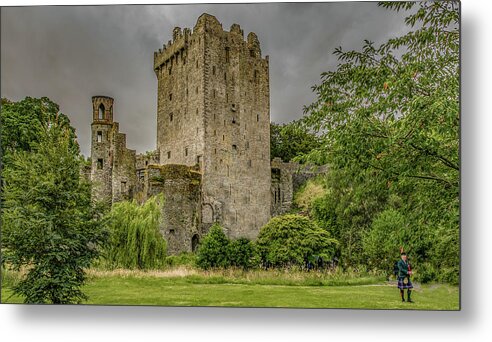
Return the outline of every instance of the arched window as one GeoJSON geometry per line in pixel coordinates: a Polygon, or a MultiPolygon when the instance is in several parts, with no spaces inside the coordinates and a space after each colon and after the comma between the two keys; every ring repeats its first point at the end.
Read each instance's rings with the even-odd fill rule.
{"type": "Polygon", "coordinates": [[[105,109],[103,104],[100,104],[98,112],[98,118],[99,120],[103,120],[104,118],[105,109]]]}

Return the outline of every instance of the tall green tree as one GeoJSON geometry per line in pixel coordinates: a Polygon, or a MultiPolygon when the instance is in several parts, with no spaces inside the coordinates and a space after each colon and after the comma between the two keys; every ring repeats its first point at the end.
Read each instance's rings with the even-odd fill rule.
{"type": "Polygon", "coordinates": [[[244,269],[248,269],[257,266],[258,260],[256,248],[254,242],[246,238],[242,237],[237,239],[229,241],[227,253],[228,259],[230,265],[236,267],[240,267],[244,269]]]}
{"type": "Polygon", "coordinates": [[[345,51],[338,47],[335,52],[341,62],[337,69],[322,74],[322,84],[313,87],[319,99],[306,108],[306,121],[322,133],[330,148],[326,150],[332,166],[356,168],[370,168],[384,172],[387,176],[422,181],[436,182],[456,192],[459,186],[459,33],[458,29],[459,21],[458,2],[449,1],[415,3],[405,2],[381,3],[383,7],[398,10],[410,10],[418,6],[417,11],[406,18],[405,22],[416,30],[377,46],[372,42],[366,40],[361,51],[345,51]]]}
{"type": "Polygon", "coordinates": [[[320,139],[314,134],[300,121],[293,121],[293,122],[282,124],[271,123],[270,128],[271,159],[278,158],[285,162],[293,161],[296,157],[300,161],[304,161],[300,158],[320,146],[320,139]]]}
{"type": "Polygon", "coordinates": [[[38,145],[48,127],[55,125],[65,129],[70,138],[69,145],[70,150],[75,154],[79,154],[79,147],[75,139],[75,130],[70,124],[69,117],[59,111],[59,106],[47,97],[37,98],[26,97],[25,99],[17,102],[2,98],[1,103],[2,107],[0,112],[1,136],[1,143],[3,155],[3,161],[4,165],[8,164],[9,157],[12,152],[20,150],[25,151],[32,151],[34,147],[38,145]]]}
{"type": "Polygon", "coordinates": [[[13,289],[15,293],[24,297],[26,303],[48,303],[59,304],[80,302],[86,298],[81,288],[86,278],[84,270],[99,253],[99,248],[105,237],[105,232],[100,223],[100,214],[90,200],[90,186],[80,178],[80,168],[81,158],[74,151],[73,129],[65,126],[65,122],[57,122],[56,117],[48,125],[40,127],[35,142],[29,142],[29,151],[15,147],[10,153],[9,165],[3,171],[4,180],[2,214],[2,263],[9,268],[25,271],[25,276],[13,289]]]}
{"type": "MultiPolygon", "coordinates": [[[[322,83],[313,87],[318,99],[305,109],[304,122],[322,135],[323,145],[307,156],[314,161],[325,159],[342,180],[338,186],[341,197],[332,193],[332,198],[317,206],[318,213],[337,213],[335,229],[350,231],[346,226],[341,226],[339,218],[362,217],[353,211],[364,213],[366,219],[355,224],[361,229],[371,229],[372,220],[384,209],[395,209],[389,198],[399,197],[401,201],[398,210],[404,221],[414,227],[414,233],[427,235],[439,230],[445,232],[449,241],[455,241],[459,227],[459,129],[460,125],[459,80],[459,2],[453,1],[423,2],[385,2],[378,5],[390,10],[405,11],[408,33],[378,45],[366,39],[361,50],[346,51],[339,47],[334,52],[340,62],[336,70],[322,73],[322,83]]],[[[430,245],[413,243],[409,248],[424,262],[437,255],[437,242],[430,245]]],[[[458,249],[453,248],[453,260],[457,260],[458,249]]],[[[433,263],[449,266],[441,260],[434,259],[433,263]]],[[[342,238],[341,244],[347,246],[348,241],[342,238]]],[[[361,249],[361,233],[357,244],[361,249]]],[[[458,273],[458,265],[451,272],[458,273]]],[[[392,220],[396,224],[403,220],[392,220]]],[[[373,227],[384,227],[378,223],[373,227]]]]}
{"type": "Polygon", "coordinates": [[[341,266],[353,266],[361,262],[363,258],[361,240],[364,233],[370,227],[375,215],[387,205],[389,195],[386,182],[383,177],[377,177],[371,169],[361,170],[357,175],[349,174],[343,169],[334,168],[329,171],[325,178],[324,186],[326,187],[325,194],[321,197],[316,198],[312,204],[310,214],[319,226],[329,231],[332,236],[340,241],[341,266]]]}

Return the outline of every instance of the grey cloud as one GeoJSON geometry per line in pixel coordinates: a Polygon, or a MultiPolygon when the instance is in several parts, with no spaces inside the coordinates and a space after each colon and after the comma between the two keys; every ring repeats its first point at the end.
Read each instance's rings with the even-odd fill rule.
{"type": "Polygon", "coordinates": [[[379,8],[375,2],[355,2],[351,3],[265,4],[225,4],[122,6],[74,6],[1,8],[1,95],[17,101],[27,96],[39,97],[47,96],[59,104],[63,112],[69,115],[76,129],[82,152],[88,156],[90,145],[91,96],[98,94],[115,97],[115,120],[119,121],[121,131],[127,133],[127,146],[140,152],[155,148],[157,82],[152,69],[153,53],[170,39],[173,26],[193,28],[199,15],[206,12],[216,16],[227,31],[234,22],[240,24],[245,33],[256,32],[260,40],[263,55],[270,55],[271,97],[271,119],[276,122],[288,122],[301,116],[303,107],[315,99],[310,87],[319,82],[321,72],[335,68],[338,62],[332,52],[337,45],[349,49],[360,47],[363,39],[381,42],[404,31],[403,14],[379,8]]]}

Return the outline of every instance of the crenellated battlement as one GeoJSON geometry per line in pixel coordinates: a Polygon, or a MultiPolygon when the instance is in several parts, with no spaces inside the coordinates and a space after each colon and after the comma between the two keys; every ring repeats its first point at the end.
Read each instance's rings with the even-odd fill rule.
{"type": "Polygon", "coordinates": [[[178,27],[173,30],[173,40],[164,45],[162,49],[160,49],[154,53],[154,71],[158,72],[158,69],[170,62],[171,58],[177,58],[179,54],[183,54],[188,46],[189,37],[191,36],[191,30],[186,28],[181,33],[181,29],[178,27]],[[177,28],[180,31],[176,31],[177,28]]]}
{"type": "MultiPolygon", "coordinates": [[[[162,48],[154,52],[154,70],[157,74],[160,68],[166,67],[175,59],[186,55],[189,46],[196,37],[205,33],[211,33],[220,36],[226,45],[234,43],[238,44],[237,37],[240,36],[242,42],[249,51],[253,50],[256,57],[261,58],[261,52],[259,39],[254,32],[250,32],[244,40],[244,33],[239,24],[232,24],[229,31],[225,31],[216,17],[204,12],[197,20],[197,22],[192,30],[188,28],[182,30],[179,26],[174,28],[172,34],[173,39],[164,44],[162,48]]],[[[268,62],[268,56],[264,59],[268,62]]]]}
{"type": "MultiPolygon", "coordinates": [[[[195,168],[204,176],[201,190],[203,197],[201,219],[198,228],[200,237],[217,220],[228,229],[228,235],[233,238],[244,237],[255,238],[260,228],[270,217],[270,152],[269,73],[268,58],[262,58],[259,38],[253,31],[245,35],[239,24],[232,24],[228,32],[214,16],[204,13],[198,18],[193,30],[175,27],[172,32],[172,39],[160,50],[155,53],[154,68],[158,82],[157,89],[157,147],[160,165],[172,165],[177,164],[195,168]],[[255,212],[254,218],[245,213],[255,212]]],[[[190,227],[166,227],[176,233],[187,231],[190,227]]]]}
{"type": "Polygon", "coordinates": [[[106,198],[113,202],[132,199],[142,202],[153,195],[164,194],[165,201],[161,209],[164,217],[159,229],[168,242],[168,251],[172,254],[195,251],[200,240],[215,222],[219,222],[230,238],[246,237],[254,240],[259,230],[271,217],[271,203],[270,126],[269,69],[268,56],[262,58],[259,38],[253,31],[245,35],[239,24],[232,24],[227,32],[215,16],[204,13],[197,20],[193,28],[174,27],[167,43],[154,53],[153,68],[157,78],[156,149],[139,155],[126,147],[126,135],[119,131],[119,124],[113,120],[113,99],[106,96],[94,96],[93,101],[93,112],[91,157],[92,161],[91,175],[95,198],[106,198]]]}

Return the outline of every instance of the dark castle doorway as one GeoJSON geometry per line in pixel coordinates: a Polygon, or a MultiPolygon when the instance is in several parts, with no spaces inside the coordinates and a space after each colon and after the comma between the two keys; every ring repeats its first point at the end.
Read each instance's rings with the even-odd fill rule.
{"type": "Polygon", "coordinates": [[[193,235],[191,242],[192,252],[196,252],[199,242],[199,238],[198,234],[194,234],[196,235],[193,235]]]}

